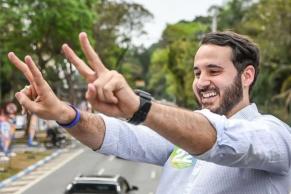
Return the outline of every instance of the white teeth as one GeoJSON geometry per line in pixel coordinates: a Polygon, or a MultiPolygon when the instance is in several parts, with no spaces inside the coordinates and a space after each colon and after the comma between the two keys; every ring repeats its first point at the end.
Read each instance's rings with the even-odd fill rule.
{"type": "Polygon", "coordinates": [[[217,93],[215,92],[208,92],[206,93],[202,93],[202,95],[205,99],[206,98],[212,97],[217,95],[217,93]]]}

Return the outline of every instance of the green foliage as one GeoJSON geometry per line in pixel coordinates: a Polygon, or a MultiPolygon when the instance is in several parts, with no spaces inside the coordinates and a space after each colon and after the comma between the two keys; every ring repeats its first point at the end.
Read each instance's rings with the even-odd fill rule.
{"type": "Polygon", "coordinates": [[[76,101],[77,94],[76,90],[83,92],[84,82],[78,78],[76,70],[64,58],[61,51],[61,45],[65,43],[69,44],[76,52],[79,56],[83,57],[79,44],[78,37],[79,32],[83,31],[87,32],[89,38],[105,63],[109,68],[113,68],[125,72],[129,80],[133,80],[134,71],[130,71],[129,62],[123,61],[128,51],[131,47],[131,36],[143,33],[142,28],[145,22],[151,18],[151,14],[139,4],[113,1],[85,0],[28,0],[24,1],[16,0],[2,0],[0,3],[0,43],[0,54],[1,92],[9,98],[6,94],[13,93],[24,86],[23,85],[27,83],[13,65],[8,62],[7,57],[2,57],[12,50],[22,58],[28,54],[32,55],[44,75],[59,96],[73,103],[76,101]],[[13,75],[17,78],[12,79],[13,75]],[[126,62],[125,66],[121,65],[126,62]]]}
{"type": "Polygon", "coordinates": [[[201,23],[197,22],[187,22],[183,21],[176,24],[168,25],[166,29],[164,31],[162,36],[163,40],[167,42],[168,43],[172,43],[177,40],[180,39],[185,40],[190,38],[192,39],[196,38],[194,37],[200,34],[198,33],[197,32],[197,28],[198,29],[203,32],[206,28],[207,26],[201,23]]]}
{"type": "Polygon", "coordinates": [[[194,78],[193,71],[193,56],[198,47],[201,36],[208,28],[208,26],[200,22],[187,22],[183,21],[176,24],[170,25],[167,26],[163,33],[162,40],[154,51],[151,56],[151,61],[149,73],[149,83],[148,88],[159,98],[165,98],[168,100],[173,101],[179,105],[192,108],[196,104],[193,97],[192,84],[194,78]]]}
{"type": "MultiPolygon", "coordinates": [[[[65,82],[70,83],[73,79],[73,70],[67,68],[68,64],[63,58],[61,51],[61,45],[65,42],[75,48],[79,48],[78,35],[79,31],[86,31],[89,35],[92,34],[92,27],[97,15],[92,11],[95,1],[80,1],[64,0],[60,1],[56,0],[29,0],[25,1],[13,0],[1,1],[0,5],[1,9],[0,15],[1,21],[1,26],[0,31],[1,35],[0,39],[1,41],[0,52],[6,55],[9,51],[13,51],[22,58],[28,54],[32,55],[44,75],[46,76],[53,88],[63,86],[63,84],[55,85],[56,81],[60,81],[61,78],[65,78],[65,82]],[[64,77],[59,77],[60,70],[64,75],[64,77]]],[[[17,90],[22,87],[25,82],[19,82],[19,78],[11,80],[10,70],[14,71],[14,66],[9,63],[6,57],[1,57],[1,71],[5,72],[2,80],[8,80],[2,85],[6,85],[8,81],[13,82],[16,87],[10,88],[13,91],[17,90]]],[[[12,74],[18,77],[23,77],[18,74],[12,74]]],[[[80,54],[80,48],[76,50],[80,54]]],[[[73,87],[71,83],[68,87],[73,87]]]]}
{"type": "Polygon", "coordinates": [[[238,30],[240,27],[240,23],[243,19],[245,15],[249,10],[251,5],[252,0],[229,0],[224,6],[216,8],[218,9],[218,29],[222,31],[224,30],[233,29],[238,30]]]}
{"type": "Polygon", "coordinates": [[[148,87],[154,94],[156,97],[160,98],[164,98],[166,97],[164,91],[166,87],[166,77],[168,74],[167,69],[167,65],[169,58],[169,49],[167,49],[157,48],[153,53],[151,57],[150,66],[148,74],[149,76],[148,81],[149,79],[148,87]]]}
{"type": "Polygon", "coordinates": [[[282,85],[281,91],[282,93],[291,89],[291,74],[289,74],[288,78],[284,80],[283,84],[282,85]]]}
{"type": "MultiPolygon", "coordinates": [[[[284,88],[283,90],[283,84],[286,80],[286,83],[288,83],[287,79],[291,76],[291,66],[283,66],[285,67],[278,68],[274,71],[273,72],[270,78],[270,79],[273,83],[273,86],[272,91],[274,91],[276,93],[284,92],[284,91],[288,89],[289,88],[284,88]]],[[[285,85],[284,87],[286,87],[285,85]]]]}
{"type": "Polygon", "coordinates": [[[98,22],[95,23],[94,28],[94,37],[96,41],[96,45],[95,48],[98,52],[100,56],[108,67],[122,71],[122,63],[127,53],[133,46],[131,42],[132,36],[139,36],[145,33],[143,30],[143,25],[152,18],[151,13],[142,6],[138,4],[134,3],[129,3],[125,1],[102,1],[96,8],[96,10],[100,15],[98,22]]]}

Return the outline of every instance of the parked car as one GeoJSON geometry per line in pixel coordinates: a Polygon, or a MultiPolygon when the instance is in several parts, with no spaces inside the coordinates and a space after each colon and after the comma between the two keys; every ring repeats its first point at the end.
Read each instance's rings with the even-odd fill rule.
{"type": "Polygon", "coordinates": [[[65,194],[129,194],[138,189],[136,186],[130,186],[128,182],[124,177],[117,175],[82,175],[77,177],[68,185],[66,189],[65,194]]]}

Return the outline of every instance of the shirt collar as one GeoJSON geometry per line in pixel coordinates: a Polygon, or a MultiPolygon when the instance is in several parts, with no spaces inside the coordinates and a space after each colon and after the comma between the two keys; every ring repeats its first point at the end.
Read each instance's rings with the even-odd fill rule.
{"type": "Polygon", "coordinates": [[[250,121],[251,120],[252,120],[257,117],[261,115],[258,111],[257,107],[255,103],[253,103],[245,107],[238,112],[229,118],[232,119],[245,119],[250,121]]]}

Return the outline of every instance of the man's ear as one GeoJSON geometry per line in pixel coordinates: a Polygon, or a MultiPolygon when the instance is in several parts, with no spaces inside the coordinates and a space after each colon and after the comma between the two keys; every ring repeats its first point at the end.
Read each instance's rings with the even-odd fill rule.
{"type": "Polygon", "coordinates": [[[249,86],[253,83],[255,75],[255,69],[252,65],[248,65],[244,70],[242,74],[242,85],[245,87],[251,87],[249,86]]]}

